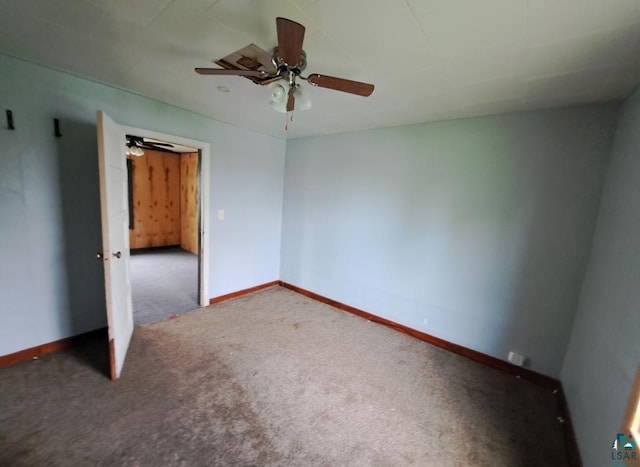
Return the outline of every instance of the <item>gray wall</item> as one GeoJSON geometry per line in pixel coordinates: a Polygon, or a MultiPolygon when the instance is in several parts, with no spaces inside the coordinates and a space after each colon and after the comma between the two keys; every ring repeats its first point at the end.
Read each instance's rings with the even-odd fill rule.
{"type": "Polygon", "coordinates": [[[102,266],[94,257],[101,248],[95,117],[98,109],[104,110],[119,123],[209,142],[212,148],[211,193],[210,297],[216,296],[278,279],[285,141],[225,124],[152,100],[86,80],[0,55],[0,355],[6,354],[104,326],[105,320],[102,266]],[[7,131],[4,110],[13,109],[16,131],[7,131]],[[61,120],[63,138],[53,137],[53,117],[61,120]],[[227,210],[224,222],[216,221],[215,212],[219,207],[227,210]]]}
{"type": "Polygon", "coordinates": [[[562,371],[562,379],[585,466],[600,466],[610,462],[611,444],[621,425],[632,384],[640,359],[640,90],[623,104],[616,133],[589,264],[581,294],[573,331],[562,371]]]}
{"type": "Polygon", "coordinates": [[[598,105],[573,108],[414,125],[292,140],[287,143],[281,270],[282,280],[464,346],[504,359],[510,349],[530,357],[530,368],[554,377],[559,376],[589,251],[618,106],[598,105]]]}

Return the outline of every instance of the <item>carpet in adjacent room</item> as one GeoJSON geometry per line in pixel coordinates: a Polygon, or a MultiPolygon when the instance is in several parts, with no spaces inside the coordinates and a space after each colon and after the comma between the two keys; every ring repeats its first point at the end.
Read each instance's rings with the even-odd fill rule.
{"type": "Polygon", "coordinates": [[[163,320],[174,314],[179,314],[199,308],[198,295],[198,257],[194,254],[177,247],[132,250],[130,258],[130,265],[134,322],[138,325],[163,320]]]}

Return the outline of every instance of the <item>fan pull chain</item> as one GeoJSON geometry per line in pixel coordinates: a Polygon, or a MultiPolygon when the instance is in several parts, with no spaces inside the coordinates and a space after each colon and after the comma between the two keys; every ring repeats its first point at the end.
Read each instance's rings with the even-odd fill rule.
{"type": "Polygon", "coordinates": [[[288,125],[289,121],[292,122],[294,121],[293,117],[293,113],[292,111],[289,115],[289,112],[287,112],[285,118],[285,131],[288,131],[288,125]]]}

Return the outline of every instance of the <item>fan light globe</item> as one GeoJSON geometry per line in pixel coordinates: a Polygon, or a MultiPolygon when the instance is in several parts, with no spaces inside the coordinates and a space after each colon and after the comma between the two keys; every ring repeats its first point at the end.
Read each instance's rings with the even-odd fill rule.
{"type": "Polygon", "coordinates": [[[296,106],[295,104],[295,109],[302,111],[310,109],[312,105],[310,94],[304,88],[299,85],[297,85],[294,93],[296,106]]]}
{"type": "Polygon", "coordinates": [[[282,82],[275,83],[272,87],[272,102],[278,102],[284,100],[288,92],[290,86],[286,82],[282,81],[282,82]]]}
{"type": "MultiPolygon", "coordinates": [[[[286,81],[279,81],[271,85],[271,98],[270,105],[272,109],[280,113],[285,113],[287,112],[286,108],[290,86],[286,81]]],[[[295,102],[294,110],[302,111],[310,109],[312,104],[309,93],[299,85],[296,84],[294,92],[295,102]]]]}
{"type": "Polygon", "coordinates": [[[139,157],[144,155],[144,154],[143,150],[136,145],[131,145],[133,146],[128,147],[126,153],[128,155],[139,157]]]}
{"type": "Polygon", "coordinates": [[[270,104],[271,108],[277,112],[286,113],[286,109],[287,97],[289,89],[289,85],[284,81],[279,81],[271,85],[271,99],[270,104]]]}

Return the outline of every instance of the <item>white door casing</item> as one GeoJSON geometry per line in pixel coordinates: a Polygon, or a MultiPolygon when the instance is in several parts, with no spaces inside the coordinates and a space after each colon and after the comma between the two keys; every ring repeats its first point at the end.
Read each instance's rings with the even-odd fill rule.
{"type": "Polygon", "coordinates": [[[129,231],[127,171],[125,153],[125,130],[102,111],[97,111],[98,150],[102,230],[102,257],[104,268],[111,379],[115,380],[120,377],[134,328],[129,267],[129,231]]]}
{"type": "Polygon", "coordinates": [[[210,253],[209,249],[210,241],[210,198],[211,168],[212,160],[210,143],[205,142],[143,128],[122,125],[125,134],[133,134],[145,138],[150,138],[194,148],[201,151],[200,170],[200,201],[199,205],[200,215],[200,249],[199,253],[200,263],[199,276],[200,280],[199,301],[201,307],[209,306],[209,291],[210,253]]]}

